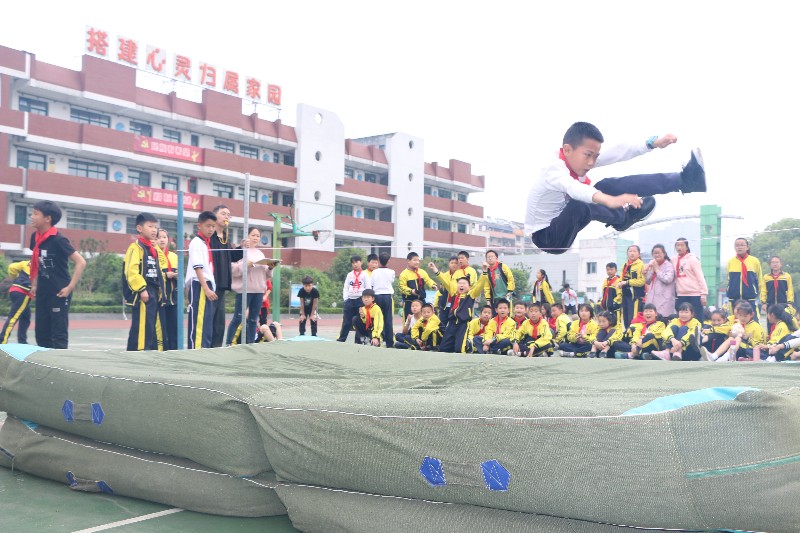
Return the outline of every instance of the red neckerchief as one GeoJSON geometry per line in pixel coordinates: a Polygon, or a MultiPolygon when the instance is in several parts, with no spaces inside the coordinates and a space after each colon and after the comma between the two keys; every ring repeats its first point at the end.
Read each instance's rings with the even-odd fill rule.
{"type": "Polygon", "coordinates": [[[771,337],[773,332],[777,325],[777,323],[774,323],[770,325],[769,332],[769,336],[771,337]]]}
{"type": "Polygon", "coordinates": [[[42,233],[37,231],[30,266],[30,278],[32,282],[35,280],[38,274],[39,262],[40,248],[41,244],[49,238],[57,234],[57,229],[54,227],[50,227],[46,232],[42,233]]]}
{"type": "MultiPolygon", "coordinates": [[[[448,293],[447,300],[447,304],[450,305],[454,301],[455,295],[449,294],[449,291],[448,293]]],[[[452,282],[453,276],[455,274],[456,270],[454,270],[449,272],[450,277],[452,282]]]]}
{"type": "Polygon", "coordinates": [[[371,315],[370,310],[374,303],[368,306],[364,305],[365,313],[365,326],[367,330],[371,329],[372,327],[372,323],[373,321],[371,315]]]}
{"type": "Polygon", "coordinates": [[[521,320],[517,320],[517,319],[512,317],[515,323],[516,329],[519,329],[524,322],[525,322],[526,318],[523,316],[521,320]]]}
{"type": "Polygon", "coordinates": [[[636,260],[630,261],[631,260],[627,261],[623,267],[623,271],[621,277],[624,281],[632,265],[636,260]]]}
{"type": "Polygon", "coordinates": [[[654,322],[644,322],[642,330],[642,335],[643,337],[646,333],[649,326],[656,323],[656,320],[652,321],[654,322]]]}
{"type": "Polygon", "coordinates": [[[749,287],[749,282],[747,278],[748,272],[747,267],[745,261],[750,255],[746,253],[744,257],[739,257],[737,254],[737,259],[739,259],[741,266],[741,276],[742,282],[745,286],[749,287]]]}
{"type": "Polygon", "coordinates": [[[773,285],[775,297],[775,300],[777,303],[778,299],[778,292],[779,286],[778,279],[782,272],[777,273],[779,274],[772,274],[773,278],[773,285]]]}
{"type": "Polygon", "coordinates": [[[586,327],[587,329],[588,322],[585,322],[579,321],[579,334],[582,334],[586,332],[586,327]]]}
{"type": "Polygon", "coordinates": [[[169,250],[168,246],[162,249],[162,250],[165,256],[167,262],[168,270],[169,271],[173,270],[172,269],[171,262],[169,256],[169,250]]]}
{"type": "Polygon", "coordinates": [[[451,310],[454,315],[459,305],[461,296],[458,292],[454,298],[452,308],[451,310]]]}
{"type": "MultiPolygon", "coordinates": [[[[492,319],[496,322],[497,326],[497,333],[500,333],[501,326],[500,321],[500,316],[498,315],[492,319]]],[[[505,323],[505,320],[504,321],[505,323]]]]}
{"type": "Polygon", "coordinates": [[[540,320],[536,322],[535,322],[531,319],[529,319],[529,321],[532,326],[532,333],[531,335],[534,340],[537,340],[539,336],[538,327],[538,326],[541,321],[541,317],[540,320]]]}
{"type": "Polygon", "coordinates": [[[157,263],[158,259],[157,252],[151,241],[144,239],[140,237],[139,242],[142,246],[146,248],[157,263]]]}
{"type": "Polygon", "coordinates": [[[416,275],[417,279],[417,284],[416,288],[419,292],[422,286],[422,278],[420,274],[419,273],[419,269],[414,269],[408,268],[416,275]]]}
{"type": "Polygon", "coordinates": [[[360,271],[353,270],[354,277],[353,288],[353,289],[357,289],[361,288],[360,275],[363,271],[364,270],[360,271]]]}
{"type": "Polygon", "coordinates": [[[206,244],[208,251],[208,259],[209,267],[212,273],[214,272],[213,263],[213,257],[211,249],[210,238],[205,236],[198,232],[197,236],[201,238],[202,241],[206,244]]]}
{"type": "Polygon", "coordinates": [[[615,276],[608,278],[607,279],[602,298],[601,303],[601,307],[605,309],[608,307],[608,298],[610,289],[619,281],[619,277],[615,275],[615,276]]]}
{"type": "MultiPolygon", "coordinates": [[[[564,152],[562,147],[559,152],[559,157],[565,164],[572,178],[580,182],[579,175],[571,169],[567,163],[564,152]]],[[[585,177],[586,182],[581,182],[587,185],[589,185],[592,183],[588,177],[585,177]]]]}
{"type": "Polygon", "coordinates": [[[556,329],[557,325],[557,317],[552,317],[548,320],[548,324],[550,328],[555,329],[556,329]]]}
{"type": "Polygon", "coordinates": [[[495,287],[496,285],[495,277],[495,273],[497,269],[500,265],[502,263],[498,262],[492,267],[492,266],[489,267],[489,271],[490,279],[492,287],[495,287]]]}
{"type": "Polygon", "coordinates": [[[688,251],[687,253],[683,255],[679,255],[677,260],[676,267],[676,276],[679,277],[686,277],[686,275],[682,273],[680,266],[681,264],[681,260],[688,255],[688,251]]]}
{"type": "Polygon", "coordinates": [[[691,320],[685,322],[679,319],[679,323],[681,327],[686,326],[691,320]]]}
{"type": "Polygon", "coordinates": [[[489,322],[488,322],[485,324],[480,321],[480,319],[478,319],[481,326],[480,330],[477,333],[477,335],[480,335],[484,333],[485,331],[485,329],[489,322]]]}

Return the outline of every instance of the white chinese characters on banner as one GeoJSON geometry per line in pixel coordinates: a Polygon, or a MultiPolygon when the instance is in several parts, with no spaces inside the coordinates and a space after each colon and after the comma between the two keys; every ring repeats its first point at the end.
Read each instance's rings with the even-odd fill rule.
{"type": "Polygon", "coordinates": [[[209,63],[194,60],[188,56],[176,53],[171,59],[165,49],[148,44],[143,49],[138,41],[122,36],[114,37],[104,30],[93,26],[86,26],[85,37],[85,53],[91,55],[167,77],[176,80],[212,89],[256,102],[277,106],[281,106],[281,86],[272,84],[263,85],[260,79],[249,76],[242,76],[236,71],[222,69],[209,63]]]}

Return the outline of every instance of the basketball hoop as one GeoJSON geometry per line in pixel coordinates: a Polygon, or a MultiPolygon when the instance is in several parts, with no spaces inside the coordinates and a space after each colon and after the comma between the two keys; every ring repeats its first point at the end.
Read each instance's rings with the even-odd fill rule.
{"type": "Polygon", "coordinates": [[[315,241],[321,243],[319,244],[324,244],[329,238],[332,233],[332,230],[312,230],[312,236],[315,241]]]}

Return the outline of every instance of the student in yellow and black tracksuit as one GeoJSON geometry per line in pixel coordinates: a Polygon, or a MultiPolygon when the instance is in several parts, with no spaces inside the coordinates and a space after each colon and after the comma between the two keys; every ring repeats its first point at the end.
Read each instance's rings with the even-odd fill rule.
{"type": "Polygon", "coordinates": [[[542,303],[535,302],[528,305],[528,318],[516,332],[517,338],[513,349],[519,356],[528,357],[548,356],[553,352],[552,332],[547,321],[542,317],[542,303]]]}
{"type": "Polygon", "coordinates": [[[773,305],[778,304],[783,304],[787,306],[787,312],[793,315],[797,312],[794,307],[794,290],[791,275],[782,271],[782,263],[780,257],[774,255],[770,260],[770,264],[771,272],[765,275],[761,295],[761,302],[767,309],[773,305]]]}
{"type": "Polygon", "coordinates": [[[760,309],[756,301],[762,293],[766,292],[760,261],[749,254],[750,249],[748,239],[740,238],[735,241],[734,245],[737,255],[729,260],[727,268],[728,281],[727,296],[731,302],[741,299],[748,301],[753,307],[757,319],[760,315],[760,309]]]}
{"type": "MultiPolygon", "coordinates": [[[[484,275],[483,273],[474,285],[470,288],[468,279],[464,277],[449,281],[449,291],[456,294],[454,298],[444,335],[444,337],[438,351],[454,353],[466,353],[468,328],[473,316],[473,311],[476,299],[484,289],[489,277],[485,274],[488,264],[484,264],[484,275]]],[[[448,278],[442,272],[433,272],[443,284],[448,282],[448,278]]]]}
{"type": "Polygon", "coordinates": [[[404,305],[404,320],[411,312],[410,307],[412,302],[418,299],[426,302],[426,287],[436,289],[436,285],[425,270],[419,269],[419,255],[414,252],[410,252],[407,256],[407,268],[402,271],[398,279],[398,287],[403,297],[404,305]]]}
{"type": "Polygon", "coordinates": [[[571,357],[584,357],[588,355],[596,338],[599,327],[597,323],[594,319],[594,309],[588,304],[584,303],[579,305],[578,311],[579,319],[572,322],[567,334],[567,342],[559,344],[559,348],[564,356],[571,357]]]}
{"type": "MultiPolygon", "coordinates": [[[[492,318],[483,335],[483,342],[475,346],[479,354],[516,355],[512,353],[517,333],[517,324],[514,319],[509,316],[509,301],[505,299],[498,299],[496,305],[495,310],[496,316],[492,318]]],[[[491,281],[487,274],[487,284],[491,281]]]]}
{"type": "Polygon", "coordinates": [[[355,331],[355,340],[356,344],[370,344],[374,346],[380,346],[383,333],[383,328],[384,318],[380,307],[374,303],[375,299],[375,294],[373,289],[364,289],[361,297],[363,304],[356,315],[352,320],[352,324],[355,331]]]}
{"type": "Polygon", "coordinates": [[[702,324],[694,316],[694,308],[691,303],[685,302],[678,306],[678,316],[668,323],[662,335],[665,350],[653,351],[652,355],[664,360],[676,360],[695,361],[701,359],[700,345],[702,324]]]}
{"type": "Polygon", "coordinates": [[[164,350],[178,350],[177,327],[178,321],[177,298],[178,275],[177,270],[178,259],[176,254],[169,249],[169,236],[166,230],[160,228],[158,231],[157,244],[163,253],[163,261],[160,266],[163,273],[165,282],[164,301],[161,307],[160,318],[164,346],[164,350]]]}
{"type": "Polygon", "coordinates": [[[604,280],[602,288],[602,296],[599,305],[601,310],[610,312],[616,315],[618,327],[624,328],[624,318],[622,314],[622,292],[616,287],[620,280],[617,274],[617,263],[611,262],[606,265],[607,278],[604,280]]]}
{"type": "Polygon", "coordinates": [[[150,213],[142,213],[137,216],[136,223],[139,239],[130,245],[125,253],[123,276],[123,288],[125,304],[132,307],[132,318],[127,347],[128,351],[155,350],[163,350],[163,341],[161,324],[159,314],[164,295],[165,281],[161,265],[164,261],[162,251],[153,244],[157,233],[157,219],[150,213]]]}
{"type": "Polygon", "coordinates": [[[628,327],[632,322],[633,318],[642,311],[644,304],[646,279],[644,275],[644,265],[640,258],[640,250],[638,245],[630,245],[627,250],[628,261],[625,263],[619,283],[619,288],[622,293],[622,310],[624,327],[628,327]]]}
{"type": "Polygon", "coordinates": [[[612,347],[617,359],[649,359],[652,352],[661,349],[663,344],[662,337],[666,324],[659,319],[655,305],[646,303],[642,314],[637,315],[625,332],[622,340],[614,343],[612,347]]]}
{"type": "Polygon", "coordinates": [[[532,294],[532,303],[547,303],[552,306],[555,302],[549,282],[549,279],[544,269],[539,269],[536,273],[536,280],[533,287],[532,294]]]}
{"type": "Polygon", "coordinates": [[[468,328],[467,339],[466,353],[478,353],[478,344],[482,348],[484,337],[493,325],[492,322],[492,316],[494,309],[488,304],[481,307],[480,316],[473,319],[470,323],[468,328]]]}
{"type": "MultiPolygon", "coordinates": [[[[434,313],[438,316],[440,324],[440,328],[443,332],[446,327],[449,315],[450,308],[454,295],[451,295],[447,290],[449,285],[440,284],[440,285],[434,297],[434,313]]],[[[449,271],[445,274],[452,278],[452,276],[458,268],[458,259],[456,256],[452,256],[449,260],[449,271]]]]}
{"type": "Polygon", "coordinates": [[[30,303],[31,298],[30,259],[13,263],[8,266],[8,276],[13,278],[9,293],[11,305],[7,319],[3,327],[0,344],[7,344],[15,324],[19,324],[17,332],[17,343],[22,344],[27,344],[27,331],[29,327],[31,318],[30,303]]]}
{"type": "Polygon", "coordinates": [[[442,335],[439,318],[435,315],[433,305],[428,303],[424,303],[421,309],[421,318],[412,326],[410,335],[403,336],[403,343],[396,343],[394,347],[405,349],[429,351],[437,351],[442,339],[442,335]]]}

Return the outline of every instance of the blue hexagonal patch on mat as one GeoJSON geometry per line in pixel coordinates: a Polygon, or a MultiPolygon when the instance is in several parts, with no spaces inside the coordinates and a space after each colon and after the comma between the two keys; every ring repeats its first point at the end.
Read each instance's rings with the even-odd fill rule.
{"type": "Polygon", "coordinates": [[[485,483],[487,488],[494,491],[507,491],[511,476],[509,471],[497,460],[491,460],[481,463],[481,467],[485,483]]]}
{"type": "Polygon", "coordinates": [[[419,470],[422,475],[429,484],[435,487],[447,485],[444,475],[442,463],[439,459],[426,456],[421,463],[419,470]]]}

